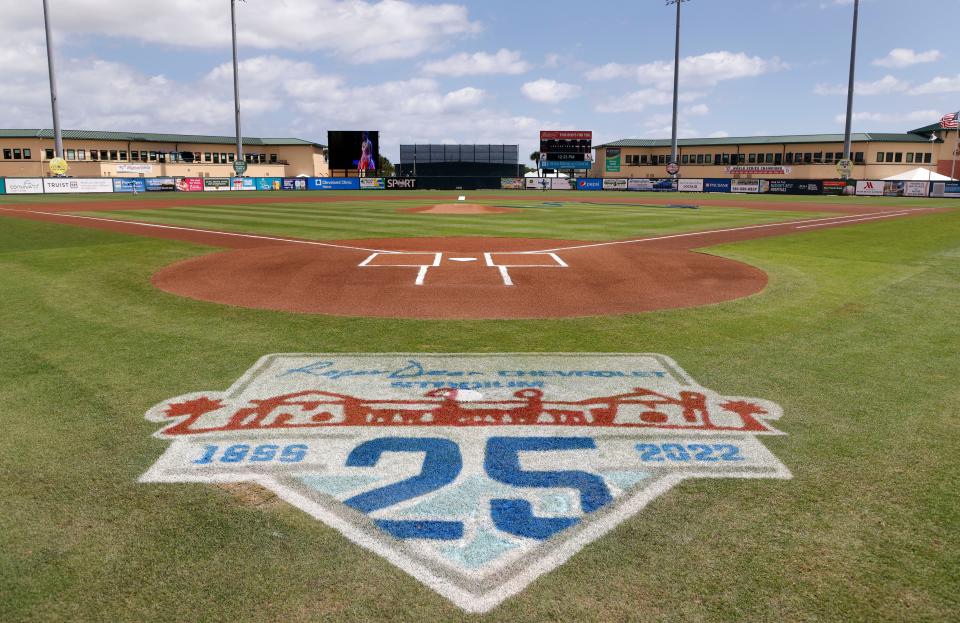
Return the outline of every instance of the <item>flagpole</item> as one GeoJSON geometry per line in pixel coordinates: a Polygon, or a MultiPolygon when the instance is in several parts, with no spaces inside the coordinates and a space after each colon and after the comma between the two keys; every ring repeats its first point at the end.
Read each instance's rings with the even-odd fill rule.
{"type": "Polygon", "coordinates": [[[960,150],[960,113],[956,113],[955,119],[957,123],[957,127],[955,129],[957,136],[955,149],[951,156],[951,178],[956,179],[955,175],[958,153],[960,150]]]}

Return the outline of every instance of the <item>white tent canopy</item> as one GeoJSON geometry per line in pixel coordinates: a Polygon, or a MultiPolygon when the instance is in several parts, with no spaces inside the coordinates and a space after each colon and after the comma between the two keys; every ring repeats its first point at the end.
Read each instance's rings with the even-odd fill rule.
{"type": "Polygon", "coordinates": [[[924,168],[916,168],[911,170],[888,177],[882,179],[885,181],[950,181],[953,179],[948,176],[937,173],[924,168]]]}
{"type": "Polygon", "coordinates": [[[550,174],[545,174],[541,175],[539,171],[532,171],[524,174],[525,179],[526,178],[551,177],[552,178],[569,178],[569,175],[557,172],[550,174]]]}

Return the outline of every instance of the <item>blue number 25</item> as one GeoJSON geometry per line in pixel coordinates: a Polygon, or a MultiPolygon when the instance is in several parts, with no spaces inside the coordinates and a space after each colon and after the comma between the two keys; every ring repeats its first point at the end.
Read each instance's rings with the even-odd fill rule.
{"type": "MultiPolygon", "coordinates": [[[[596,448],[593,438],[573,437],[493,437],[488,440],[485,456],[485,470],[490,477],[500,482],[519,487],[556,488],[573,488],[579,491],[581,508],[586,513],[592,513],[612,501],[612,497],[602,477],[582,471],[525,471],[521,469],[518,453],[522,451],[548,451],[590,449],[596,448]]],[[[520,499],[491,499],[491,518],[498,529],[517,536],[543,540],[581,521],[576,517],[535,517],[530,502],[520,499]]]]}

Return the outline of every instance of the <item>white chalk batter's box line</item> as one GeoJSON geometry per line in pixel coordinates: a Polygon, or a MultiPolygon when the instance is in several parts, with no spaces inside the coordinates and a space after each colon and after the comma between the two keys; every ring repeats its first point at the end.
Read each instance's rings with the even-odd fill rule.
{"type": "MultiPolygon", "coordinates": [[[[569,268],[568,264],[554,252],[481,252],[486,266],[497,269],[505,286],[511,286],[515,285],[509,273],[509,268],[569,268]],[[542,264],[520,263],[499,263],[499,256],[518,256],[527,257],[540,256],[551,259],[542,264]]],[[[429,269],[440,266],[444,256],[444,252],[382,252],[378,251],[373,253],[361,262],[357,267],[364,268],[391,268],[395,267],[406,268],[419,268],[415,283],[416,287],[424,285],[429,269]],[[430,258],[428,262],[377,264],[373,263],[381,256],[395,258],[399,256],[418,256],[422,258],[430,258]]],[[[461,257],[448,253],[448,261],[467,263],[477,261],[478,257],[461,257]]]]}

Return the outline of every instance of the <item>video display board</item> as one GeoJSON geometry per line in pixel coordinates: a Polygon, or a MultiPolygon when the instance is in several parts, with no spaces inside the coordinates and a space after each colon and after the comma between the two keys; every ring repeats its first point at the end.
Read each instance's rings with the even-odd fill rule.
{"type": "Polygon", "coordinates": [[[376,171],[379,158],[379,131],[328,131],[328,152],[329,166],[331,170],[359,170],[369,174],[376,171]]]}

